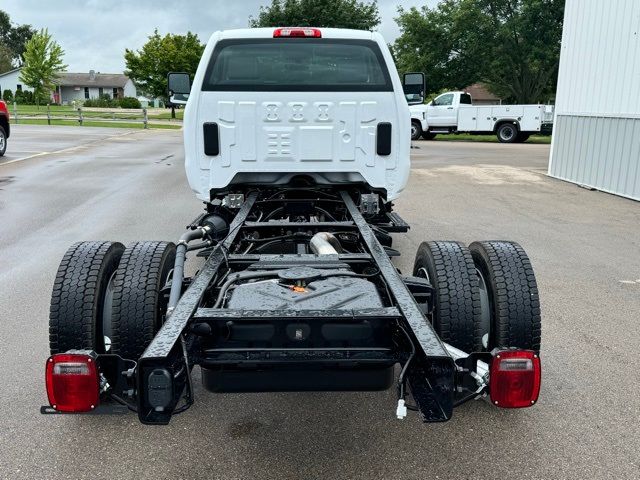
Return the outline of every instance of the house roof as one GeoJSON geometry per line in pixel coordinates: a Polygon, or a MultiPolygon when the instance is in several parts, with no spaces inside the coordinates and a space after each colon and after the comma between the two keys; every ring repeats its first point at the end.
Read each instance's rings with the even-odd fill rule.
{"type": "Polygon", "coordinates": [[[8,71],[0,74],[0,77],[13,73],[21,69],[19,68],[15,68],[13,69],[8,71]]]}
{"type": "Polygon", "coordinates": [[[55,83],[60,86],[89,87],[124,87],[129,79],[125,74],[109,74],[97,73],[93,74],[89,73],[75,73],[63,72],[59,74],[59,80],[55,83]]]}
{"type": "Polygon", "coordinates": [[[489,91],[485,83],[475,83],[465,88],[464,91],[469,94],[470,94],[473,99],[478,101],[482,100],[489,101],[487,100],[496,101],[501,100],[500,98],[489,91]]]}

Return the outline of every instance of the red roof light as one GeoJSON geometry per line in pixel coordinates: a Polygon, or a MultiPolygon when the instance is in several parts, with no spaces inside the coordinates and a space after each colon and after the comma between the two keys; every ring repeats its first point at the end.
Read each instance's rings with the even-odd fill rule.
{"type": "Polygon", "coordinates": [[[292,37],[301,37],[320,38],[322,37],[320,29],[315,28],[297,27],[286,27],[274,29],[273,38],[292,37]]]}

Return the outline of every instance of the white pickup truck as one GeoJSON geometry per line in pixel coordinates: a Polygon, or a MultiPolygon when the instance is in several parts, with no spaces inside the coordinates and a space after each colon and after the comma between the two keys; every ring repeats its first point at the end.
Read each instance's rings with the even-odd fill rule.
{"type": "Polygon", "coordinates": [[[475,134],[495,134],[500,142],[505,143],[524,142],[533,134],[550,134],[552,129],[553,113],[553,106],[547,105],[487,105],[479,106],[473,105],[471,96],[466,92],[445,92],[435,98],[431,103],[411,105],[411,139],[416,140],[422,137],[430,141],[438,134],[470,133],[475,134]]]}

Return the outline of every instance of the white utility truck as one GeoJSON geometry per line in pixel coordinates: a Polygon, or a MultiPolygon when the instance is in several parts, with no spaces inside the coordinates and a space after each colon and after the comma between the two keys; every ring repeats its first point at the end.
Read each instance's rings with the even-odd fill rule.
{"type": "MultiPolygon", "coordinates": [[[[172,103],[187,102],[184,120],[185,161],[188,181],[205,206],[177,242],[147,241],[124,244],[113,241],[78,242],[64,255],[54,283],[49,320],[50,350],[45,372],[49,403],[42,413],[63,413],[135,411],[143,424],[162,425],[195,403],[194,373],[199,372],[204,389],[214,393],[290,391],[364,391],[397,389],[396,417],[402,418],[415,409],[426,423],[450,420],[454,407],[487,394],[493,405],[506,409],[535,405],[540,388],[540,307],[533,269],[523,249],[517,243],[501,241],[475,242],[469,246],[453,241],[424,241],[418,248],[412,275],[404,276],[393,264],[392,234],[410,228],[394,210],[392,202],[406,185],[410,168],[409,111],[402,84],[422,101],[425,75],[413,74],[401,82],[385,40],[377,32],[303,27],[230,30],[212,34],[192,83],[187,73],[169,73],[168,83],[172,103]],[[192,278],[185,275],[186,254],[204,259],[192,278]]],[[[163,222],[161,209],[148,222],[163,222]]]]}
{"type": "Polygon", "coordinates": [[[437,134],[447,134],[468,133],[484,135],[490,135],[495,134],[500,142],[507,143],[524,142],[533,134],[547,135],[551,134],[553,118],[553,105],[473,105],[471,96],[467,93],[459,91],[443,93],[427,104],[422,103],[410,105],[411,117],[411,139],[416,140],[421,137],[428,140],[434,139],[437,134]]]}

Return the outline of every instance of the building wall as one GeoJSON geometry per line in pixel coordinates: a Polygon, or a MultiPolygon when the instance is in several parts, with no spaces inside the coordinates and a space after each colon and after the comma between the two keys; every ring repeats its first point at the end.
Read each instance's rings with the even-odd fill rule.
{"type": "Polygon", "coordinates": [[[555,121],[549,168],[551,176],[631,198],[640,201],[640,0],[609,0],[605,9],[601,0],[567,0],[566,4],[555,114],[555,121]]]}
{"type": "MultiPolygon", "coordinates": [[[[76,90],[76,87],[61,87],[62,91],[62,103],[67,103],[76,100],[82,101],[86,99],[85,96],[85,91],[84,87],[77,87],[80,89],[76,90]]],[[[100,89],[99,87],[89,87],[89,98],[94,99],[99,97],[100,89]]],[[[113,98],[113,88],[118,88],[116,87],[103,87],[103,93],[113,98]]],[[[123,89],[118,87],[119,93],[119,97],[123,95],[123,89]]]]}
{"type": "Polygon", "coordinates": [[[4,90],[9,89],[15,94],[18,84],[22,85],[22,91],[33,91],[33,89],[26,86],[23,82],[19,80],[20,70],[16,70],[16,71],[9,73],[0,76],[0,97],[4,91],[4,90]]]}
{"type": "Polygon", "coordinates": [[[127,97],[137,97],[137,90],[133,81],[129,79],[126,83],[124,87],[124,96],[127,97]]]}

